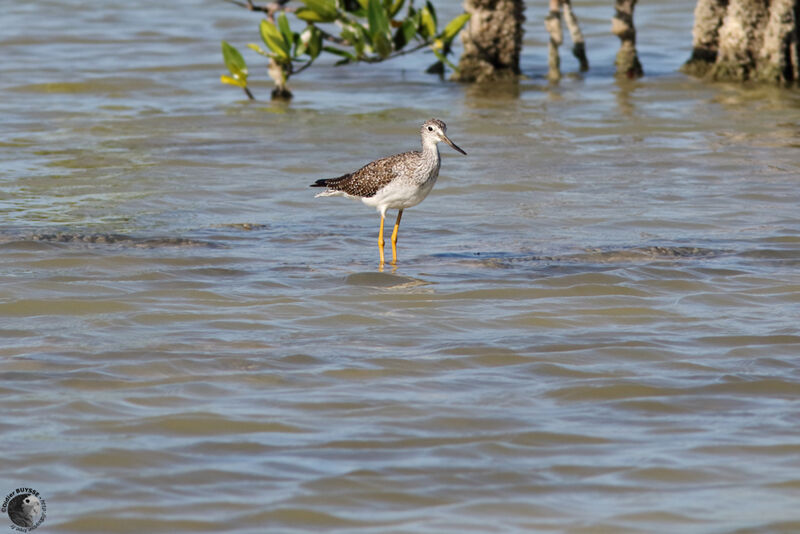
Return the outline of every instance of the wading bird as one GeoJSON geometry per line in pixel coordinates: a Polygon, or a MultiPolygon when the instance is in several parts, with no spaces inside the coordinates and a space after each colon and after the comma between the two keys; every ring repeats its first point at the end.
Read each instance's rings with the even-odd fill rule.
{"type": "Polygon", "coordinates": [[[361,200],[366,205],[375,207],[381,215],[380,227],[378,241],[381,267],[384,263],[384,221],[387,210],[396,208],[398,212],[391,239],[392,249],[392,265],[396,264],[397,258],[396,247],[398,230],[404,209],[412,207],[423,201],[432,189],[438,176],[441,160],[437,144],[443,142],[462,154],[467,154],[447,137],[445,123],[437,119],[430,119],[423,124],[420,130],[423,150],[402,153],[373,161],[354,172],[335,178],[317,180],[311,187],[327,187],[315,197],[340,195],[361,200]]]}

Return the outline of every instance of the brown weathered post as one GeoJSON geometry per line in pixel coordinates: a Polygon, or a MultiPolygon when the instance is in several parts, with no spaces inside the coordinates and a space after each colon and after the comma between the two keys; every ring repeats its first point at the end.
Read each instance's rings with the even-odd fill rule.
{"type": "Polygon", "coordinates": [[[695,12],[692,55],[682,69],[686,73],[715,80],[743,81],[752,80],[774,83],[796,82],[800,77],[800,65],[798,45],[798,17],[800,13],[800,2],[796,0],[774,0],[767,2],[760,0],[698,0],[695,12]]]}
{"type": "Polygon", "coordinates": [[[798,46],[798,35],[797,18],[800,13],[800,4],[795,0],[774,0],[770,3],[769,14],[764,30],[763,43],[756,59],[757,65],[756,79],[767,82],[779,82],[796,81],[800,79],[800,50],[798,46]]]}
{"type": "Polygon", "coordinates": [[[465,0],[465,11],[471,15],[468,25],[461,33],[464,49],[459,61],[457,73],[453,75],[454,80],[469,82],[483,82],[505,80],[516,80],[520,73],[519,62],[522,45],[524,0],[465,0]]]}
{"type": "Polygon", "coordinates": [[[545,27],[550,36],[548,48],[548,79],[553,80],[557,80],[561,78],[560,63],[560,58],[558,50],[563,41],[562,25],[561,20],[561,0],[550,0],[549,12],[545,20],[545,27]]]}
{"type": "Polygon", "coordinates": [[[548,61],[548,79],[557,80],[561,78],[560,65],[560,59],[558,50],[563,41],[562,26],[562,10],[564,23],[567,27],[573,44],[573,55],[579,60],[581,72],[587,71],[589,67],[586,55],[584,39],[577,18],[572,9],[571,0],[550,0],[548,14],[545,20],[545,27],[550,35],[548,61]]]}
{"type": "Polygon", "coordinates": [[[694,10],[693,45],[691,57],[684,65],[682,69],[686,73],[700,77],[705,76],[717,58],[719,41],[719,31],[729,0],[699,0],[694,10]]]}
{"type": "Polygon", "coordinates": [[[571,0],[561,0],[564,14],[564,20],[570,35],[573,45],[573,54],[579,62],[581,71],[584,72],[589,69],[589,65],[586,53],[584,38],[579,25],[578,20],[572,9],[571,0]]]}
{"type": "Polygon", "coordinates": [[[633,19],[634,8],[637,0],[615,0],[615,14],[612,20],[612,33],[620,38],[620,48],[617,54],[615,63],[617,75],[632,78],[642,77],[643,73],[643,69],[639,61],[635,45],[636,41],[636,32],[633,19]]]}

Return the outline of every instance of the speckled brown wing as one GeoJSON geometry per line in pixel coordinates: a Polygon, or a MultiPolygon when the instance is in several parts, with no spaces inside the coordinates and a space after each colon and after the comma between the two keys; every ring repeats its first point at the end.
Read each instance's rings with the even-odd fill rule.
{"type": "Polygon", "coordinates": [[[371,197],[393,180],[398,177],[400,170],[413,152],[409,152],[388,157],[371,162],[355,172],[335,178],[317,180],[311,187],[327,187],[332,190],[341,191],[352,196],[367,198],[371,197]]]}

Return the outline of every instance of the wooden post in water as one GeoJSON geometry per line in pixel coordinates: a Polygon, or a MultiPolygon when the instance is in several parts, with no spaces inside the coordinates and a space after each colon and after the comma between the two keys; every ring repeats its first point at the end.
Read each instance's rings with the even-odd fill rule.
{"type": "Polygon", "coordinates": [[[563,41],[562,27],[561,23],[563,10],[563,18],[573,43],[573,55],[579,60],[581,72],[587,71],[589,67],[585,49],[585,42],[576,17],[572,9],[571,0],[550,0],[549,12],[545,20],[545,27],[550,35],[548,61],[548,78],[553,81],[561,78],[560,65],[560,59],[558,49],[563,41]]]}
{"type": "Polygon", "coordinates": [[[471,15],[468,25],[461,33],[464,49],[459,61],[458,72],[452,76],[454,80],[468,82],[486,82],[508,80],[516,80],[520,73],[519,62],[522,45],[524,0],[465,0],[465,11],[471,15]]]}
{"type": "Polygon", "coordinates": [[[621,41],[619,50],[617,54],[615,63],[617,75],[632,78],[637,78],[643,76],[643,70],[636,51],[636,32],[633,19],[634,8],[637,0],[615,0],[615,14],[612,20],[612,31],[621,41]]]}
{"type": "Polygon", "coordinates": [[[682,70],[688,74],[718,80],[742,81],[753,80],[774,83],[797,82],[800,78],[800,52],[798,48],[798,19],[800,15],[800,4],[795,0],[774,0],[768,3],[761,0],[699,0],[694,11],[693,48],[691,57],[684,65],[682,70]]]}

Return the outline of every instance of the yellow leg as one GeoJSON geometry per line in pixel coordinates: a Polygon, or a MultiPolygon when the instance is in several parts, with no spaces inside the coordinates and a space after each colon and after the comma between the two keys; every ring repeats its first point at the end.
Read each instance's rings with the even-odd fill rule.
{"type": "Polygon", "coordinates": [[[393,259],[392,261],[392,265],[395,265],[397,260],[397,253],[396,248],[398,232],[399,225],[402,217],[403,211],[401,208],[398,212],[397,218],[394,227],[391,239],[393,259]]]}
{"type": "Polygon", "coordinates": [[[382,267],[384,263],[384,216],[382,213],[381,216],[380,227],[378,241],[379,248],[380,262],[380,266],[382,267]]]}

